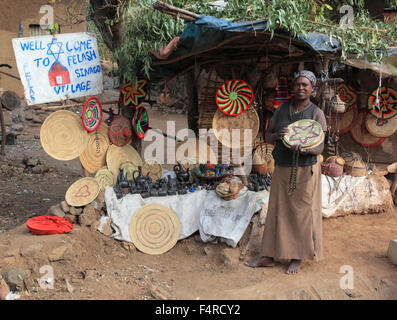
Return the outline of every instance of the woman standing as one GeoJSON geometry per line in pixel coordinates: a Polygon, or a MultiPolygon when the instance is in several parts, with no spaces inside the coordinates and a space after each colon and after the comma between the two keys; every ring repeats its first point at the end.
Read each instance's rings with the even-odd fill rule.
{"type": "Polygon", "coordinates": [[[289,192],[290,176],[293,165],[293,156],[294,150],[288,149],[281,140],[288,131],[286,127],[290,124],[299,120],[308,119],[314,120],[320,123],[325,132],[327,128],[324,112],[310,101],[310,97],[315,93],[316,77],[311,71],[301,71],[295,77],[293,84],[294,97],[292,102],[283,103],[275,112],[270,122],[266,137],[267,142],[275,145],[273,155],[275,162],[275,168],[272,180],[268,210],[262,241],[261,256],[246,262],[247,267],[270,267],[275,265],[274,259],[283,259],[291,261],[286,273],[295,274],[299,271],[302,260],[322,259],[322,221],[321,202],[322,198],[321,183],[321,167],[317,160],[317,156],[323,151],[324,143],[312,149],[302,149],[299,144],[294,152],[299,151],[298,166],[296,177],[296,189],[291,193],[289,192]]]}

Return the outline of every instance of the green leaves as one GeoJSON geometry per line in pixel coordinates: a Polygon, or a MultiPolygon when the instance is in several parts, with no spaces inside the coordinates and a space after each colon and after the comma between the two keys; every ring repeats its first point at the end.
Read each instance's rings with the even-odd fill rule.
{"type": "MultiPolygon", "coordinates": [[[[334,43],[338,39],[342,45],[341,58],[345,59],[352,54],[362,57],[366,56],[369,61],[378,62],[383,58],[388,46],[397,46],[397,22],[392,25],[372,20],[369,14],[364,8],[364,0],[344,0],[343,2],[334,0],[271,0],[270,5],[264,0],[224,0],[226,4],[225,8],[216,7],[212,4],[213,0],[167,0],[168,4],[199,14],[209,15],[231,21],[251,21],[259,19],[267,19],[266,32],[270,33],[271,37],[282,28],[296,38],[301,34],[306,35],[310,32],[324,33],[330,36],[330,44],[334,43]],[[344,4],[355,5],[354,29],[341,29],[336,21],[332,20],[331,16],[337,14],[339,9],[344,4]]],[[[127,7],[120,7],[121,46],[113,52],[113,60],[118,63],[121,78],[131,82],[137,74],[142,72],[149,78],[151,69],[152,57],[151,51],[158,52],[162,46],[166,46],[174,37],[180,36],[184,28],[184,21],[158,11],[151,8],[155,0],[142,0],[138,1],[129,1],[127,7]]],[[[104,22],[112,27],[115,22],[109,19],[104,22]]],[[[397,0],[390,0],[389,2],[397,4],[397,0]]]]}

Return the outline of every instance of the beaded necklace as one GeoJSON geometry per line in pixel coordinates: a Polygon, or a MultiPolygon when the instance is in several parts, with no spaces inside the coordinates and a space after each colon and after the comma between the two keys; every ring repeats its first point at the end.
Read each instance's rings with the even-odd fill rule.
{"type": "MultiPolygon", "coordinates": [[[[289,180],[288,195],[291,195],[296,189],[297,175],[299,159],[299,150],[292,150],[293,154],[292,155],[292,167],[291,167],[289,180]]],[[[290,105],[289,112],[289,116],[291,123],[297,121],[302,120],[303,118],[303,111],[307,108],[308,108],[312,105],[311,101],[310,104],[300,111],[295,113],[292,113],[292,102],[290,105]],[[299,115],[299,119],[297,119],[293,122],[293,116],[295,115],[299,115]]]]}

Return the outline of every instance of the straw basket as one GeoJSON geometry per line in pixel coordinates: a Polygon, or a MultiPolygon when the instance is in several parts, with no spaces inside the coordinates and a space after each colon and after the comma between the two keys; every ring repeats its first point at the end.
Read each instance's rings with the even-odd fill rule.
{"type": "Polygon", "coordinates": [[[254,152],[253,159],[253,172],[259,172],[264,174],[268,172],[268,171],[273,172],[274,170],[274,160],[272,156],[272,152],[274,148],[274,146],[270,144],[266,143],[260,143],[262,144],[258,145],[254,152]]]}
{"type": "Polygon", "coordinates": [[[345,164],[344,169],[345,172],[350,175],[356,177],[366,176],[367,174],[367,168],[364,162],[358,159],[357,159],[350,161],[345,164]]]}

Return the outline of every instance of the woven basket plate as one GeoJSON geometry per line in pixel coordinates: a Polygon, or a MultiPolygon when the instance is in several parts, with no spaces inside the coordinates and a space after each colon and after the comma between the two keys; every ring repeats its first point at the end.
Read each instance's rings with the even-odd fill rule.
{"type": "Polygon", "coordinates": [[[126,116],[119,115],[114,117],[114,118],[110,124],[108,134],[110,141],[115,145],[121,147],[125,145],[127,145],[131,143],[133,138],[132,135],[132,127],[130,121],[126,116]]]}
{"type": "Polygon", "coordinates": [[[103,191],[105,190],[107,186],[112,187],[116,184],[116,178],[108,169],[104,168],[97,171],[95,177],[95,181],[96,179],[98,183],[101,191],[103,191]]]}
{"type": "Polygon", "coordinates": [[[386,138],[382,138],[376,137],[370,134],[366,128],[365,124],[365,120],[367,115],[367,111],[361,111],[358,115],[358,119],[357,121],[350,131],[350,134],[353,140],[358,144],[364,147],[370,148],[371,147],[375,147],[381,144],[385,139],[386,138]]]}
{"type": "Polygon", "coordinates": [[[260,124],[259,121],[259,117],[255,109],[256,108],[251,107],[243,113],[237,116],[231,117],[223,113],[218,109],[215,114],[213,120],[212,126],[216,137],[222,144],[230,148],[238,148],[243,149],[245,145],[250,144],[253,148],[255,139],[259,131],[260,124]],[[252,139],[249,139],[249,135],[245,135],[244,132],[245,129],[252,130],[252,139]],[[233,132],[239,133],[240,138],[238,140],[237,138],[233,139],[233,132]]]}
{"type": "Polygon", "coordinates": [[[142,207],[134,213],[130,223],[130,234],[133,244],[141,251],[148,254],[155,255],[165,253],[175,246],[179,238],[181,228],[179,219],[173,211],[167,207],[157,204],[150,204],[142,207]]]}
{"type": "Polygon", "coordinates": [[[366,116],[365,124],[368,131],[373,136],[382,138],[383,137],[388,137],[394,134],[397,130],[397,117],[395,117],[388,119],[381,119],[374,116],[370,113],[366,116]]]}
{"type": "Polygon", "coordinates": [[[266,143],[260,143],[256,148],[253,154],[253,163],[259,164],[260,163],[266,163],[271,160],[272,156],[272,153],[274,149],[274,145],[266,143]]]}
{"type": "Polygon", "coordinates": [[[346,112],[342,113],[336,113],[338,114],[333,113],[331,117],[331,126],[335,126],[335,124],[337,124],[339,132],[339,134],[343,134],[351,130],[351,129],[356,122],[358,118],[358,110],[357,105],[352,105],[346,112]]]}
{"type": "Polygon", "coordinates": [[[84,151],[80,156],[80,161],[85,169],[90,173],[94,174],[101,168],[106,165],[106,153],[110,145],[110,141],[108,137],[108,127],[105,123],[101,123],[100,127],[96,131],[89,133],[89,137],[87,147],[84,151]]]}
{"type": "Polygon", "coordinates": [[[287,134],[283,137],[283,141],[286,146],[289,147],[299,144],[304,148],[313,148],[317,146],[323,142],[324,138],[324,133],[322,128],[320,124],[316,121],[308,119],[303,119],[290,124],[287,128],[289,130],[287,134]]]}
{"type": "Polygon", "coordinates": [[[129,160],[138,167],[142,165],[142,160],[140,156],[136,150],[132,146],[128,145],[122,147],[118,147],[112,144],[108,149],[106,157],[108,168],[117,178],[120,166],[124,161],[129,160]]]}
{"type": "Polygon", "coordinates": [[[46,119],[41,127],[40,134],[40,138],[41,144],[46,153],[55,159],[66,161],[74,159],[80,156],[87,147],[88,139],[88,134],[82,124],[80,117],[70,111],[61,110],[55,112],[46,118],[46,119]]]}
{"type": "Polygon", "coordinates": [[[100,190],[98,182],[93,178],[87,177],[78,180],[71,185],[67,191],[65,197],[66,202],[71,206],[79,207],[87,205],[96,199],[100,190]]]}
{"type": "Polygon", "coordinates": [[[134,172],[138,170],[138,166],[131,161],[130,160],[126,160],[120,164],[120,168],[122,171],[124,176],[130,181],[134,179],[134,172]]]}

